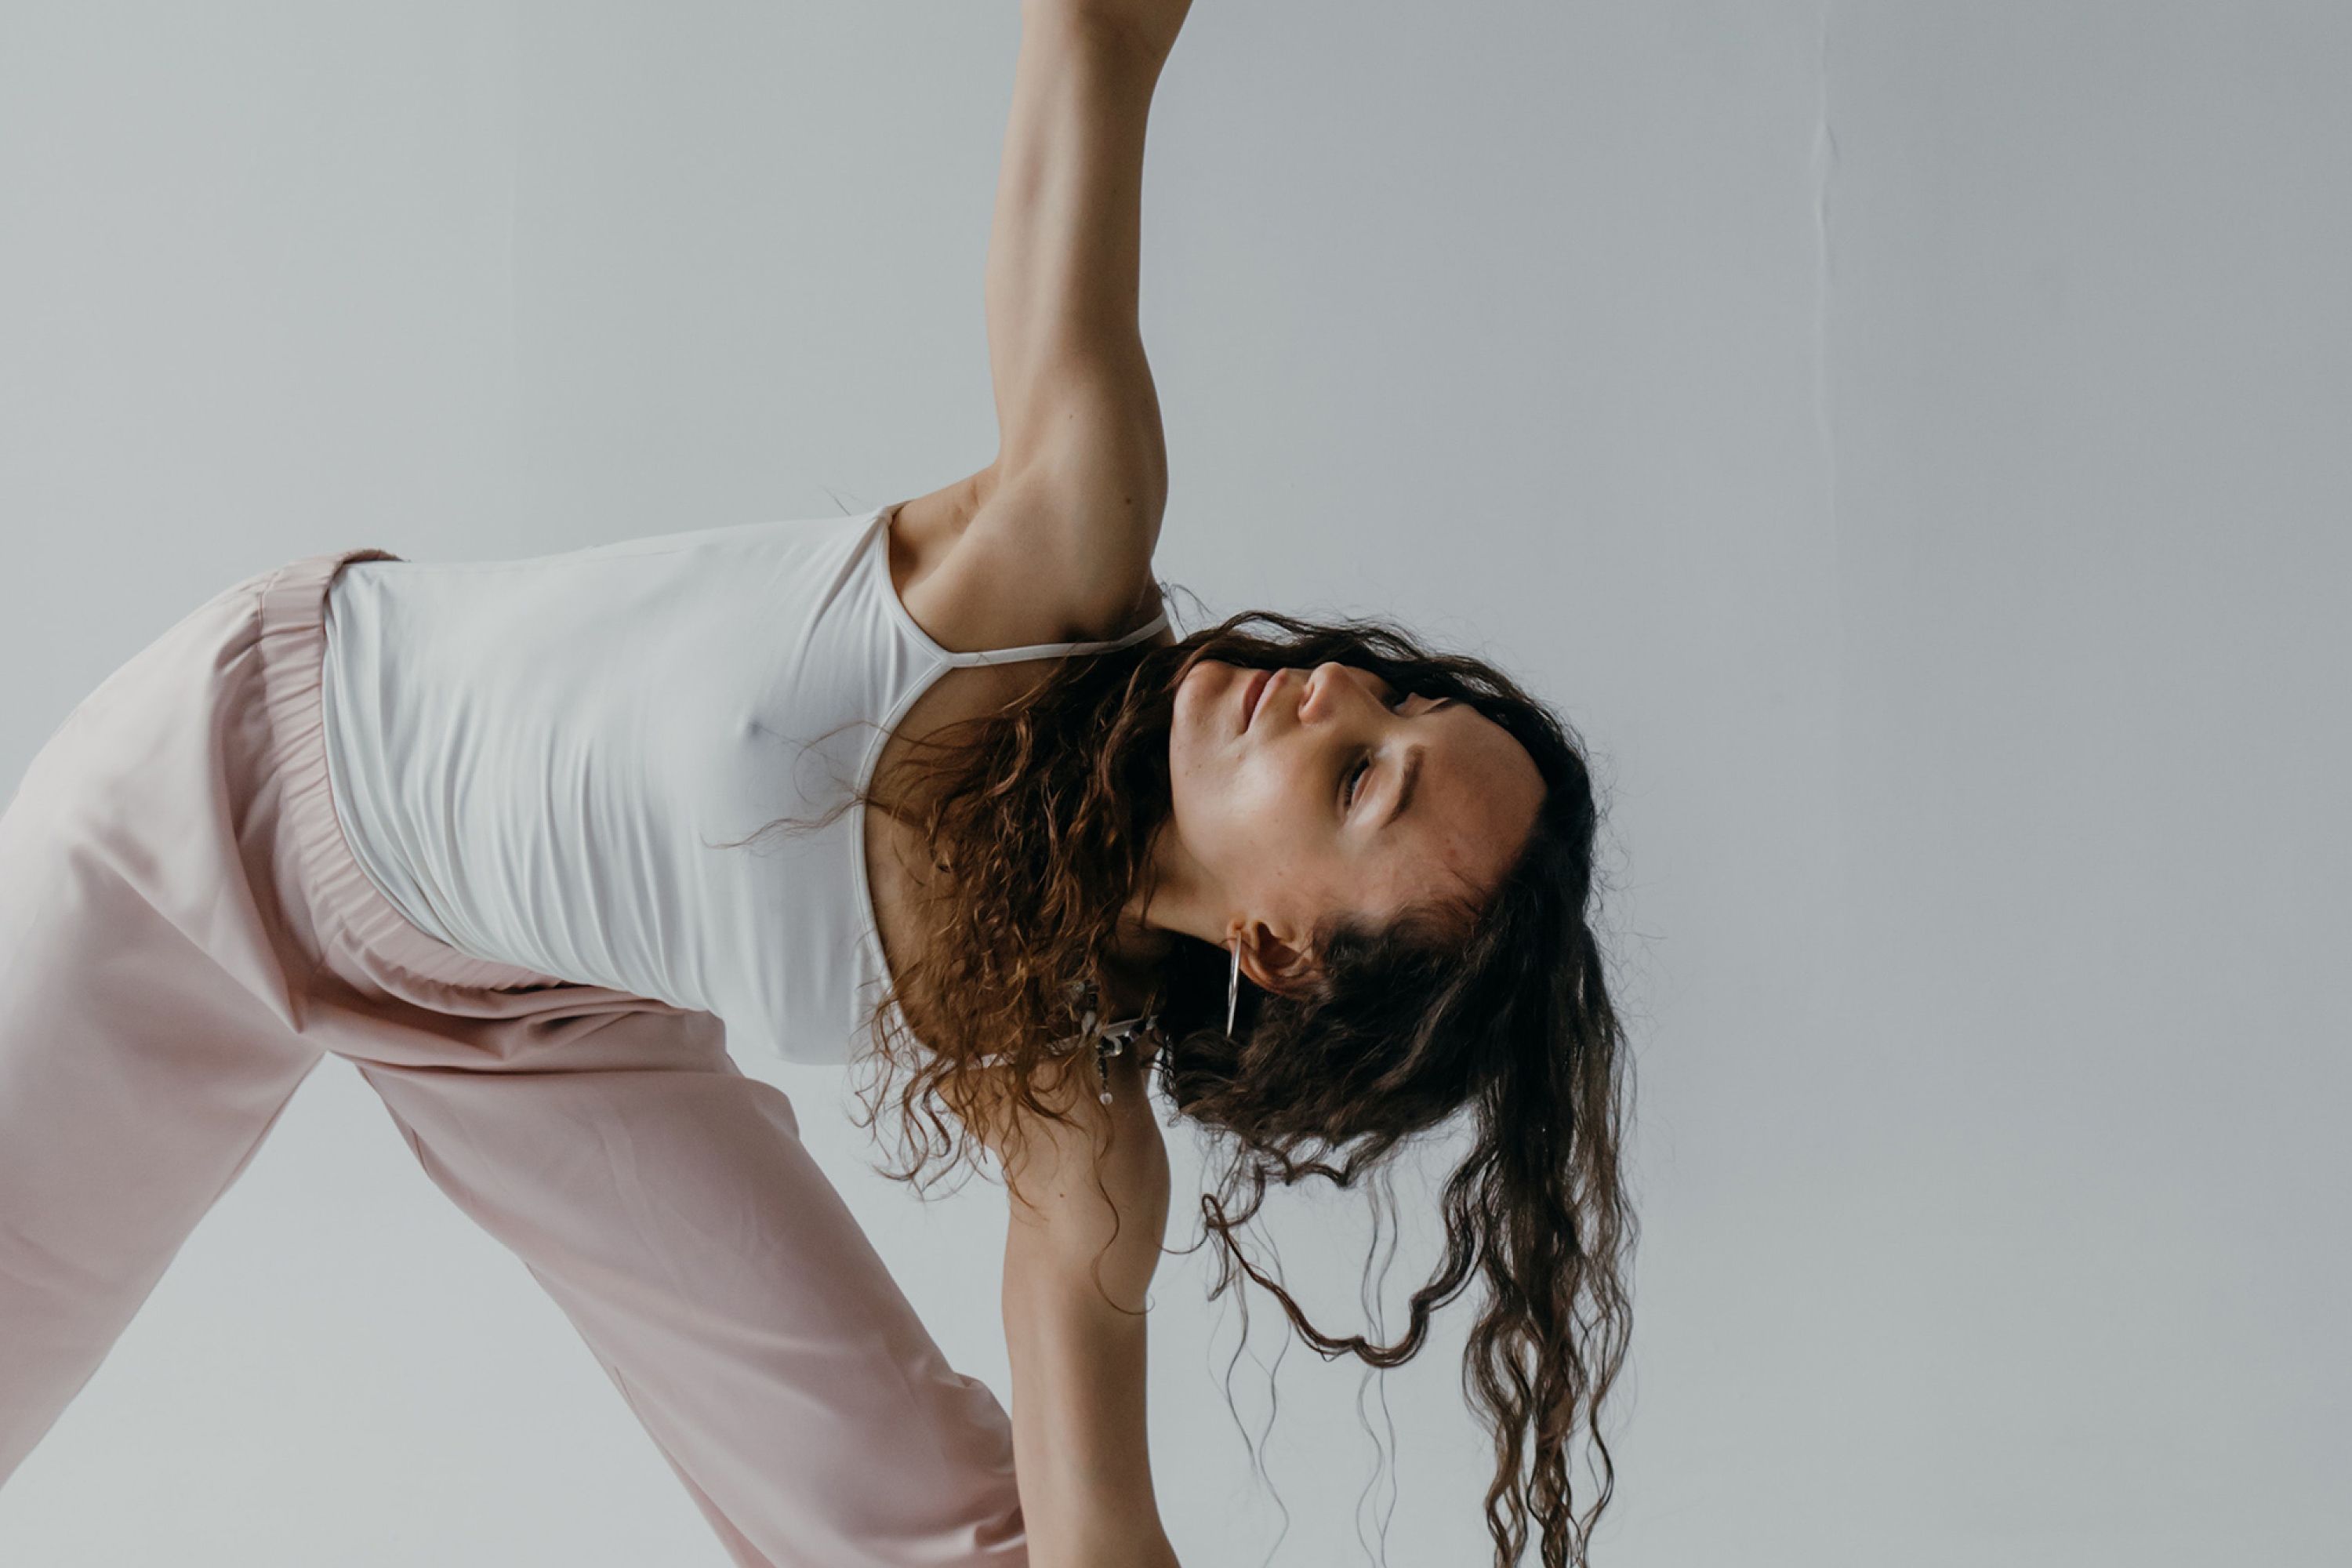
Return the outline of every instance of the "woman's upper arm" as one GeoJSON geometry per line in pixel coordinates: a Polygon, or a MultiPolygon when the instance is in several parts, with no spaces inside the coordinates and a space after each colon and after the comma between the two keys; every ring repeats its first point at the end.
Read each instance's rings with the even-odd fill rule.
{"type": "Polygon", "coordinates": [[[1157,502],[1146,505],[1138,489],[1108,481],[1097,490],[1084,479],[1032,471],[1019,476],[998,475],[986,500],[975,510],[956,543],[958,581],[982,601],[1001,607],[1017,603],[1034,611],[1034,633],[1020,641],[1108,640],[1124,635],[1162,607],[1152,562],[1159,532],[1157,502]]]}
{"type": "Polygon", "coordinates": [[[1141,1066],[1132,1052],[1110,1058],[1108,1081],[1114,1102],[1104,1107],[1085,1054],[1046,1062],[1032,1081],[1037,1100],[1070,1119],[1059,1122],[1030,1111],[1013,1098],[1008,1079],[993,1068],[970,1074],[950,1102],[968,1129],[996,1155],[1004,1172],[1009,1199],[1007,1263],[1091,1282],[1107,1304],[1125,1312],[1141,1312],[1165,1237],[1171,1205],[1170,1168],[1162,1130],[1152,1110],[1141,1066]]]}
{"type": "Polygon", "coordinates": [[[1002,439],[1011,465],[1023,468],[1034,444],[1052,442],[1065,410],[1076,400],[1104,405],[1123,428],[1142,436],[1157,417],[1139,331],[1140,212],[1145,130],[1160,62],[1105,29],[1062,12],[1025,16],[992,218],[983,280],[987,338],[1002,439]]]}

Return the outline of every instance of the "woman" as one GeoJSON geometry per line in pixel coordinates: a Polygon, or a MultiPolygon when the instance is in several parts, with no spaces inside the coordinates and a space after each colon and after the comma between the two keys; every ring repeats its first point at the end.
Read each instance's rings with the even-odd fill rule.
{"type": "Polygon", "coordinates": [[[9,1474],[94,1371],[201,1215],[237,1175],[302,1078],[331,1050],[358,1067],[438,1185],[520,1257],[561,1304],[740,1563],[1168,1563],[1144,1442],[1144,1306],[1170,1212],[1169,1168],[1144,1070],[1180,1112],[1230,1138],[1235,1163],[1202,1211],[1228,1254],[1321,1350],[1393,1366],[1419,1351],[1433,1310],[1479,1279],[1486,1293],[1466,1369],[1499,1460],[1486,1511],[1499,1561],[1580,1562],[1609,1485],[1578,1510],[1569,1440],[1593,1424],[1623,1355],[1630,1221],[1616,1170],[1621,1037],[1586,918],[1596,808],[1582,763],[1562,725],[1500,672],[1379,626],[1252,614],[1174,637],[1150,566],[1167,489],[1160,419],[1135,317],[1144,122],[1188,0],[1028,0],[984,292],[1002,451],[969,479],[858,517],[710,528],[522,561],[438,566],[362,548],[299,561],[223,590],[79,704],[31,763],[0,827],[0,1479],[9,1474]],[[1013,1410],[950,1367],[800,1142],[791,1102],[730,1058],[740,1045],[905,1073],[910,1168],[992,1149],[1014,1194],[1003,1281],[1013,1410]],[[1476,1136],[1444,1194],[1448,1250],[1397,1344],[1323,1334],[1234,1242],[1271,1182],[1359,1179],[1411,1136],[1458,1117],[1476,1136]]]}

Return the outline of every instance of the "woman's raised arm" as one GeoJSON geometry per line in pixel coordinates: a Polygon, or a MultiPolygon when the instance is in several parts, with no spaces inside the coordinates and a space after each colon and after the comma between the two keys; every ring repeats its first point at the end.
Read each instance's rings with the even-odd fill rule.
{"type": "Polygon", "coordinates": [[[1008,499],[983,525],[1018,530],[1017,553],[1047,577],[1036,591],[1108,621],[1126,611],[1149,572],[1167,496],[1167,464],[1161,417],[1137,320],[1143,153],[1150,100],[1185,7],[1159,0],[1024,0],[1022,39],[990,233],[984,284],[987,334],[1000,444],[992,487],[1008,499]]]}

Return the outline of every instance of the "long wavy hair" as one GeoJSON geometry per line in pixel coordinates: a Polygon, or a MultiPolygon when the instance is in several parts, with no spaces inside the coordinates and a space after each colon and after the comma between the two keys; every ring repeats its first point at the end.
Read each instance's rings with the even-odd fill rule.
{"type": "Polygon", "coordinates": [[[1171,814],[1168,737],[1177,684],[1202,658],[1268,669],[1337,661],[1373,672],[1395,689],[1471,705],[1520,742],[1548,786],[1528,841],[1485,903],[1415,906],[1377,928],[1336,910],[1312,933],[1313,979],[1295,995],[1244,987],[1234,1034],[1224,1033],[1228,952],[1178,936],[1158,978],[1163,1046],[1152,1061],[1164,1097],[1231,1156],[1201,1213],[1222,1249],[1213,1300],[1245,1277],[1275,1296],[1300,1336],[1323,1354],[1390,1369],[1419,1353],[1434,1313],[1479,1279],[1486,1298],[1466,1345],[1464,1384],[1497,1451],[1484,1510],[1500,1568],[1513,1568],[1535,1528],[1545,1568],[1586,1568],[1591,1529],[1612,1492],[1614,1472],[1599,1415],[1622,1364],[1630,1331],[1629,1266],[1637,1228],[1619,1169],[1631,1064],[1592,926],[1597,805],[1581,747],[1568,724],[1488,663],[1432,649],[1383,620],[1323,622],[1250,610],[1167,644],[1064,659],[1025,699],[916,741],[891,779],[873,779],[859,800],[919,829],[946,880],[926,951],[906,963],[868,1016],[879,1079],[859,1096],[870,1126],[903,1071],[897,1104],[904,1160],[881,1173],[927,1190],[926,1166],[980,1165],[970,1132],[952,1113],[969,1076],[988,1069],[1029,1114],[1064,1120],[1032,1090],[1030,1078],[1080,1026],[1068,983],[1099,975],[1120,913],[1152,878],[1152,837],[1171,814]],[[1320,1178],[1350,1189],[1422,1134],[1467,1121],[1470,1147],[1444,1184],[1443,1261],[1412,1296],[1409,1325],[1393,1343],[1322,1331],[1236,1239],[1274,1186],[1320,1178]],[[1598,1456],[1589,1506],[1577,1510],[1569,1451],[1580,1425],[1598,1456]]]}

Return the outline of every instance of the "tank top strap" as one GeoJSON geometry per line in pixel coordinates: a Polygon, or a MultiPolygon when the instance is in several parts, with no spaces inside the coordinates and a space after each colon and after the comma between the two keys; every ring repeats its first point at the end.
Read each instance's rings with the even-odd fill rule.
{"type": "Polygon", "coordinates": [[[1115,639],[1027,645],[1016,647],[950,653],[948,662],[958,667],[1004,664],[1039,658],[1107,653],[1131,647],[1154,636],[1170,625],[1169,616],[1164,605],[1150,621],[1129,634],[1115,639]]]}

